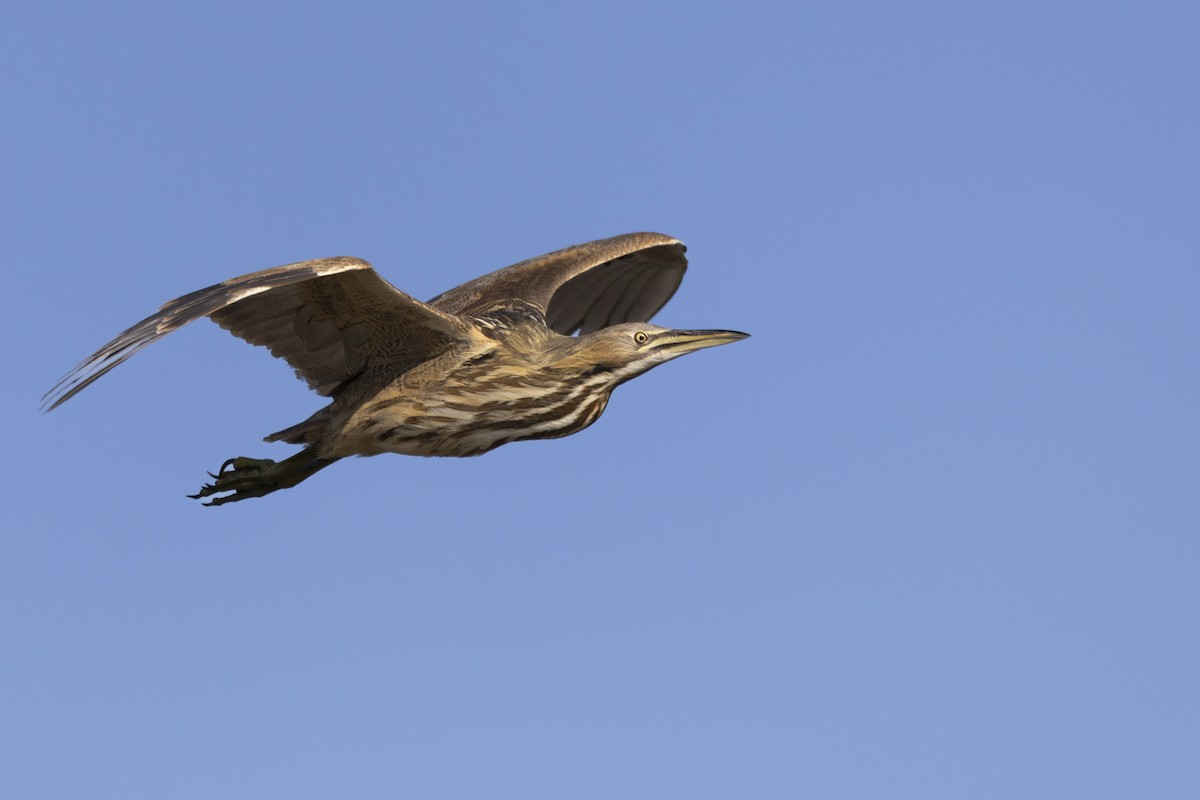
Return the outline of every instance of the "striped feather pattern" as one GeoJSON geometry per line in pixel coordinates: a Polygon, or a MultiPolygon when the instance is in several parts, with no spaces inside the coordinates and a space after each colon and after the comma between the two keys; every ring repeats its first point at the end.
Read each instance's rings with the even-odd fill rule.
{"type": "Polygon", "coordinates": [[[513,441],[564,437],[588,427],[601,415],[615,386],[650,367],[646,362],[636,362],[613,369],[575,370],[573,378],[558,363],[535,371],[505,353],[487,361],[486,368],[460,369],[438,384],[435,391],[425,392],[410,387],[404,393],[392,393],[364,406],[345,430],[346,441],[330,449],[335,454],[343,447],[428,456],[476,456],[513,441]]]}

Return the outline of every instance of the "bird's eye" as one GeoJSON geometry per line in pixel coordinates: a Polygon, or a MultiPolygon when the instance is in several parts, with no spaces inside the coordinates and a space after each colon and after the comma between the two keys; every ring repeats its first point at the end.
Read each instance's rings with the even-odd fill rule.
{"type": "Polygon", "coordinates": [[[646,344],[649,338],[648,334],[642,331],[638,331],[632,336],[636,344],[641,345],[646,344]]]}

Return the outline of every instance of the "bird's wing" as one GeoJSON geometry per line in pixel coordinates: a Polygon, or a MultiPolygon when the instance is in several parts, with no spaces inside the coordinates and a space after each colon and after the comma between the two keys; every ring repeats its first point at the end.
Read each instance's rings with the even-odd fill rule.
{"type": "Polygon", "coordinates": [[[372,364],[415,364],[438,355],[467,334],[464,324],[453,316],[421,302],[396,289],[377,274],[368,262],[355,258],[339,257],[305,261],[245,275],[169,301],[155,314],[126,330],[75,368],[44,396],[44,408],[52,410],[155,340],[200,317],[209,316],[222,327],[250,343],[267,347],[273,355],[285,359],[314,390],[325,396],[372,364]]]}
{"type": "Polygon", "coordinates": [[[687,265],[684,245],[675,238],[655,233],[632,233],[570,247],[518,263],[483,276],[442,294],[430,301],[430,305],[453,314],[481,313],[511,300],[523,300],[540,306],[551,328],[561,334],[589,333],[604,327],[625,322],[646,321],[665,305],[679,286],[687,265]]]}

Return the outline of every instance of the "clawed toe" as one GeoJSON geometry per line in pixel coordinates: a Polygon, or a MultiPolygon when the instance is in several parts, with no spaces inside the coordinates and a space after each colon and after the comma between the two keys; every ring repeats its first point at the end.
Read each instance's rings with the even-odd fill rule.
{"type": "Polygon", "coordinates": [[[230,473],[239,473],[243,475],[262,472],[276,466],[276,462],[268,459],[255,459],[244,457],[230,458],[222,464],[214,478],[219,478],[230,473]]]}
{"type": "Polygon", "coordinates": [[[218,505],[252,497],[259,497],[277,488],[277,484],[271,478],[271,469],[278,465],[272,460],[237,457],[229,459],[222,464],[216,473],[207,472],[213,482],[204,484],[196,494],[187,496],[192,499],[213,498],[203,505],[218,505]],[[226,492],[232,493],[221,497],[213,496],[226,492]]]}
{"type": "Polygon", "coordinates": [[[204,484],[196,494],[188,496],[193,499],[210,499],[203,504],[215,506],[254,497],[260,497],[280,489],[292,487],[337,459],[319,459],[308,449],[280,462],[242,457],[232,458],[223,463],[217,473],[207,472],[213,482],[204,484]]]}

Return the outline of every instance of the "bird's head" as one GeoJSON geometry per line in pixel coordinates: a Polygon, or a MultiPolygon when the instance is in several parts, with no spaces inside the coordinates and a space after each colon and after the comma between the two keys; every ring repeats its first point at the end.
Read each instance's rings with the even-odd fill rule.
{"type": "Polygon", "coordinates": [[[657,365],[694,351],[740,340],[749,337],[746,333],[723,330],[674,330],[642,322],[619,324],[581,335],[575,341],[573,356],[587,374],[609,374],[615,385],[645,372],[657,365]]]}

